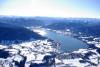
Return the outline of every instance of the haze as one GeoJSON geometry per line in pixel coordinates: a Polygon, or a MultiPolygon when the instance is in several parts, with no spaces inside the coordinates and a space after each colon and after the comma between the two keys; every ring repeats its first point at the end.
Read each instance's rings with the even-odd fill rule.
{"type": "Polygon", "coordinates": [[[100,7],[99,9],[100,4],[100,0],[0,0],[0,15],[8,15],[23,16],[41,16],[56,17],[78,17],[93,18],[100,18],[100,7]]]}

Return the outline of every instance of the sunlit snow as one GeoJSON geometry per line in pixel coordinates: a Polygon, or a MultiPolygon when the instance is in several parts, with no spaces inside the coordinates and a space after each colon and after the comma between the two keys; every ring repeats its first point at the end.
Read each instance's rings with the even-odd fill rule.
{"type": "Polygon", "coordinates": [[[41,35],[44,36],[47,34],[46,30],[40,29],[35,29],[34,32],[36,32],[41,35]]]}

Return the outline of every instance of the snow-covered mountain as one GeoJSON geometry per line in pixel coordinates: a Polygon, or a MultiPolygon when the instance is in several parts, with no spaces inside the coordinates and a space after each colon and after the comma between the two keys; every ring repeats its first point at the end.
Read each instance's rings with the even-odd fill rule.
{"type": "Polygon", "coordinates": [[[97,19],[92,19],[92,20],[88,18],[84,20],[85,19],[80,18],[76,19],[77,18],[67,18],[69,19],[63,18],[48,18],[42,17],[44,18],[39,17],[29,18],[28,19],[23,17],[24,18],[16,17],[18,18],[14,17],[15,18],[11,17],[10,18],[4,17],[0,17],[1,21],[0,19],[0,41],[1,39],[0,48],[0,67],[100,67],[100,42],[99,33],[100,27],[99,29],[100,23],[99,25],[99,20],[95,21],[97,19]],[[86,33],[87,32],[97,35],[98,35],[98,38],[94,36],[90,36],[91,34],[88,35],[84,34],[85,35],[81,34],[80,35],[78,34],[76,33],[78,39],[79,39],[87,43],[89,47],[89,48],[84,49],[80,49],[77,51],[69,52],[71,53],[66,52],[62,52],[58,49],[60,49],[59,43],[54,41],[50,39],[48,39],[40,35],[46,35],[45,30],[43,33],[41,30],[42,28],[47,29],[54,30],[60,32],[60,34],[64,34],[64,33],[71,32],[72,35],[74,33],[78,31],[78,33],[81,31],[81,33],[84,32],[86,33]],[[1,42],[4,42],[5,40],[13,41],[12,40],[16,42],[22,40],[21,43],[10,43],[11,44],[9,45],[5,45],[1,42]],[[41,26],[43,27],[39,30],[33,30],[32,28],[30,31],[28,27],[31,26],[30,28],[35,27],[33,26],[41,26]],[[41,22],[45,22],[47,24],[41,24],[41,22]],[[37,23],[34,25],[33,21],[34,22],[37,23]],[[31,21],[28,23],[29,19],[31,21]],[[27,27],[28,29],[27,29],[23,27],[27,27]],[[38,25],[37,21],[38,22],[40,23],[38,25]],[[10,22],[11,20],[13,22],[10,22]],[[60,30],[57,30],[59,29],[60,27],[60,30]],[[62,30],[61,29],[63,29],[63,33],[62,30]],[[89,23],[92,22],[94,23],[89,23]],[[8,20],[9,22],[7,22],[8,20]],[[24,23],[25,21],[25,25],[24,23]],[[57,29],[55,29],[56,27],[57,29]],[[75,32],[73,32],[74,30],[75,32]],[[17,22],[19,23],[16,23],[17,22]],[[84,23],[81,23],[82,22],[84,23]],[[28,25],[29,24],[31,25],[28,25]]]}
{"type": "Polygon", "coordinates": [[[54,65],[54,62],[55,54],[57,51],[56,47],[55,49],[54,46],[53,42],[52,42],[48,40],[36,40],[38,41],[27,42],[20,44],[13,44],[9,46],[0,45],[0,67],[12,67],[12,66],[14,67],[19,66],[17,67],[22,67],[26,66],[24,67],[30,67],[28,66],[33,67],[37,67],[38,65],[40,66],[42,65],[43,67],[46,66],[50,66],[54,65]]]}
{"type": "Polygon", "coordinates": [[[45,40],[38,40],[30,42],[25,42],[21,44],[13,44],[9,46],[0,45],[0,66],[3,67],[17,67],[15,66],[22,67],[93,67],[91,66],[95,67],[99,67],[100,63],[100,54],[98,53],[98,49],[80,49],[77,51],[75,51],[71,53],[62,53],[57,49],[57,45],[58,45],[60,44],[56,43],[53,41],[47,39],[45,40]],[[56,48],[54,47],[55,45],[56,47],[56,48]]]}

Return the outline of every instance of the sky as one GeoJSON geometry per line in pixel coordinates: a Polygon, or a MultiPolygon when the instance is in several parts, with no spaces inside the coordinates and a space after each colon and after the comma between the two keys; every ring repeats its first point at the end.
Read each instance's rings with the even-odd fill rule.
{"type": "Polygon", "coordinates": [[[77,17],[92,18],[100,18],[100,0],[0,0],[0,15],[8,15],[23,16],[41,16],[56,17],[77,17]]]}

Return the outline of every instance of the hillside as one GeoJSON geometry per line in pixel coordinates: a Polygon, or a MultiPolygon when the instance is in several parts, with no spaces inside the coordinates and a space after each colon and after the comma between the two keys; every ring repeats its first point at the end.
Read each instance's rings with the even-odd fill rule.
{"type": "Polygon", "coordinates": [[[7,41],[13,40],[11,41],[16,40],[20,40],[24,41],[27,40],[25,41],[32,39],[41,39],[43,37],[38,34],[25,28],[21,27],[8,24],[4,23],[0,23],[0,41],[5,40],[9,40],[7,41]]]}
{"type": "Polygon", "coordinates": [[[80,32],[83,34],[87,35],[100,36],[100,23],[94,22],[85,22],[83,21],[79,22],[81,21],[77,22],[71,21],[73,22],[65,22],[57,23],[53,23],[49,25],[45,26],[45,28],[49,28],[55,30],[64,30],[69,29],[74,33],[78,34],[80,32]]]}

